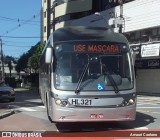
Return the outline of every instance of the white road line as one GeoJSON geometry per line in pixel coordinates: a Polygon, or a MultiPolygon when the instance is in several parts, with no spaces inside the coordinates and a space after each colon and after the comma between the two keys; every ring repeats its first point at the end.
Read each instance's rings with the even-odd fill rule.
{"type": "Polygon", "coordinates": [[[144,104],[153,105],[157,105],[159,103],[155,102],[157,103],[150,103],[152,102],[148,103],[144,102],[140,102],[136,104],[144,104]]]}
{"type": "Polygon", "coordinates": [[[151,110],[138,110],[136,111],[143,112],[148,112],[158,114],[160,114],[160,112],[154,112],[151,110]]]}
{"type": "Polygon", "coordinates": [[[58,129],[55,131],[60,132],[71,132],[71,129],[66,129],[58,130],[58,129]]]}
{"type": "Polygon", "coordinates": [[[141,107],[137,106],[137,108],[147,108],[145,109],[150,108],[160,108],[160,107],[141,107]]]}
{"type": "Polygon", "coordinates": [[[149,128],[146,127],[139,127],[134,129],[138,130],[145,130],[149,128]]]}
{"type": "Polygon", "coordinates": [[[21,109],[19,110],[31,111],[37,111],[37,110],[25,107],[22,107],[18,109],[21,109]]]}
{"type": "Polygon", "coordinates": [[[160,112],[156,112],[150,111],[150,113],[159,114],[160,114],[160,112]]]}
{"type": "Polygon", "coordinates": [[[156,103],[137,103],[137,105],[159,105],[156,103]]]}
{"type": "Polygon", "coordinates": [[[138,101],[144,101],[148,102],[152,101],[155,102],[159,102],[159,99],[154,100],[156,99],[139,99],[136,101],[140,102],[138,101]]]}
{"type": "Polygon", "coordinates": [[[39,106],[37,107],[44,108],[45,108],[45,106],[39,106]]]}

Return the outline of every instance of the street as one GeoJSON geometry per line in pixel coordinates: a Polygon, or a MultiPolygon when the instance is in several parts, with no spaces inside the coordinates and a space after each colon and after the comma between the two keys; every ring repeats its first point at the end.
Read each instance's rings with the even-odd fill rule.
{"type": "Polygon", "coordinates": [[[38,131],[43,132],[47,131],[62,132],[89,132],[93,133],[106,132],[110,130],[121,130],[125,131],[130,130],[156,130],[160,129],[159,123],[160,121],[160,97],[156,96],[146,96],[138,95],[137,108],[137,113],[136,120],[133,122],[116,122],[84,123],[71,123],[55,124],[50,122],[47,117],[46,109],[43,105],[41,101],[40,97],[36,89],[31,89],[33,90],[17,91],[16,92],[16,98],[15,102],[1,101],[0,105],[0,109],[4,111],[5,109],[7,110],[9,109],[15,112],[7,117],[1,118],[0,122],[1,128],[0,126],[0,131],[38,131]]]}

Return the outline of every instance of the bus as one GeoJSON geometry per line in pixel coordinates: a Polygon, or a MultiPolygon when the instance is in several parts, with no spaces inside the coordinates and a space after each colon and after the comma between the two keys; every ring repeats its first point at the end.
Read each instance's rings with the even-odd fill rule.
{"type": "Polygon", "coordinates": [[[135,120],[136,112],[136,90],[134,68],[134,64],[133,53],[126,38],[121,34],[113,32],[109,28],[99,27],[74,26],[70,27],[64,27],[58,29],[51,34],[45,46],[40,59],[39,88],[40,95],[43,102],[46,107],[48,118],[53,122],[88,122],[111,121],[131,121],[135,120]]]}

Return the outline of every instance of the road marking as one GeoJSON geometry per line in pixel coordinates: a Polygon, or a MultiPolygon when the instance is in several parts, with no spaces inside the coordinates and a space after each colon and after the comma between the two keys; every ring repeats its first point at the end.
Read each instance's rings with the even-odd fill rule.
{"type": "Polygon", "coordinates": [[[45,106],[39,106],[37,107],[44,108],[45,108],[45,106]]]}
{"type": "Polygon", "coordinates": [[[20,109],[22,110],[29,111],[37,111],[37,110],[25,107],[21,107],[20,109]]]}
{"type": "Polygon", "coordinates": [[[159,105],[156,103],[137,103],[137,105],[159,105]]]}
{"type": "Polygon", "coordinates": [[[146,127],[139,127],[134,129],[138,130],[145,130],[149,128],[146,127]]]}
{"type": "Polygon", "coordinates": [[[61,130],[58,129],[55,131],[60,132],[71,132],[71,129],[59,129],[61,130]]]}
{"type": "Polygon", "coordinates": [[[139,106],[136,108],[160,108],[160,107],[139,107],[139,106]]]}
{"type": "Polygon", "coordinates": [[[148,112],[158,114],[160,114],[160,112],[156,112],[145,110],[147,111],[142,110],[138,110],[136,111],[143,112],[148,112]]]}
{"type": "Polygon", "coordinates": [[[160,114],[160,112],[152,112],[150,113],[160,114]]]}

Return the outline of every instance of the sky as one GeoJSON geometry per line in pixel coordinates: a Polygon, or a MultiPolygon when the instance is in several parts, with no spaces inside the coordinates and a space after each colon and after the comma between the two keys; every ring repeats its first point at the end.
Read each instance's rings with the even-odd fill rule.
{"type": "Polygon", "coordinates": [[[37,44],[40,40],[40,16],[41,4],[41,0],[0,0],[0,37],[2,40],[2,45],[3,55],[14,56],[12,57],[18,58],[24,53],[25,53],[33,46],[37,44]]]}

